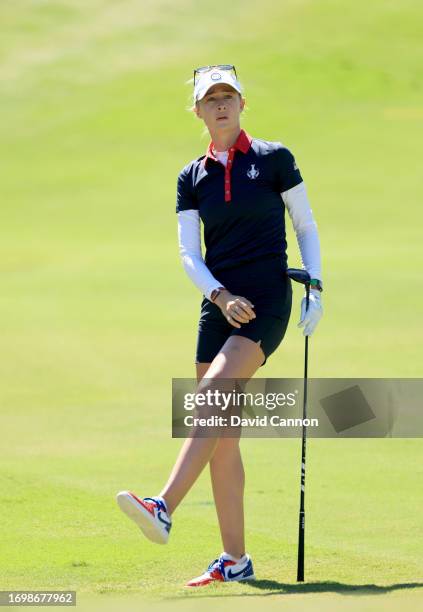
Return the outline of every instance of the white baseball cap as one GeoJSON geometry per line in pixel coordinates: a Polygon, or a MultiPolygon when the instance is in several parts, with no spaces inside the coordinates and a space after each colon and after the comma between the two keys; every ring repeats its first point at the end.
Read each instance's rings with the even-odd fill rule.
{"type": "Polygon", "coordinates": [[[207,72],[199,73],[197,77],[194,89],[194,102],[199,101],[203,98],[211,87],[217,84],[225,84],[229,85],[239,93],[242,95],[242,89],[240,84],[233,72],[228,70],[222,70],[215,68],[213,68],[207,72]]]}

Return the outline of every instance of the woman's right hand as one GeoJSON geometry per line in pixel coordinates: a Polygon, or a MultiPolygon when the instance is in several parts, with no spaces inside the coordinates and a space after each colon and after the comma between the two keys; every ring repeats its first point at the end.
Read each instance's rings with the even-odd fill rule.
{"type": "Polygon", "coordinates": [[[220,292],[214,303],[221,309],[222,313],[231,325],[237,328],[240,328],[242,323],[247,323],[256,317],[253,309],[254,305],[245,297],[233,295],[226,289],[220,292]]]}

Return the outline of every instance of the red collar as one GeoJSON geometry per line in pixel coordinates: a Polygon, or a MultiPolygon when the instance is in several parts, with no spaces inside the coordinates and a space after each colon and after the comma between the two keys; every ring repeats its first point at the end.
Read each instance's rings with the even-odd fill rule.
{"type": "MultiPolygon", "coordinates": [[[[247,153],[250,148],[252,141],[252,137],[242,129],[241,130],[236,141],[228,151],[233,151],[238,150],[245,154],[247,153]]],[[[205,164],[208,158],[218,161],[213,152],[214,143],[210,140],[203,163],[205,164]]]]}

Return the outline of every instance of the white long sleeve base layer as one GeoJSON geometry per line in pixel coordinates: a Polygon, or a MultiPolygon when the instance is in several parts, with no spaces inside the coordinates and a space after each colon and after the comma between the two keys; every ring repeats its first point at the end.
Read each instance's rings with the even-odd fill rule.
{"type": "Polygon", "coordinates": [[[205,296],[210,300],[211,294],[215,288],[222,286],[209,270],[204,261],[201,250],[201,236],[199,210],[193,209],[178,212],[178,228],[179,250],[183,265],[186,272],[192,281],[205,296]]]}
{"type": "Polygon", "coordinates": [[[281,195],[287,209],[293,225],[301,255],[303,266],[307,271],[312,279],[317,279],[322,281],[320,248],[320,244],[317,227],[310,206],[304,182],[303,182],[290,189],[281,193],[281,195]]]}

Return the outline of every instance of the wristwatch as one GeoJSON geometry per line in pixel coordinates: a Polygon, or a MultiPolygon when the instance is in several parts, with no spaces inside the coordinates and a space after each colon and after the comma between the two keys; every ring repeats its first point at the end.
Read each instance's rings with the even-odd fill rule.
{"type": "Polygon", "coordinates": [[[220,293],[224,290],[226,290],[226,288],[222,286],[219,286],[219,287],[213,290],[211,294],[210,299],[214,303],[216,299],[220,293]]]}
{"type": "Polygon", "coordinates": [[[316,289],[321,292],[323,291],[323,289],[321,281],[318,279],[311,279],[310,282],[310,288],[315,289],[316,289]]]}

